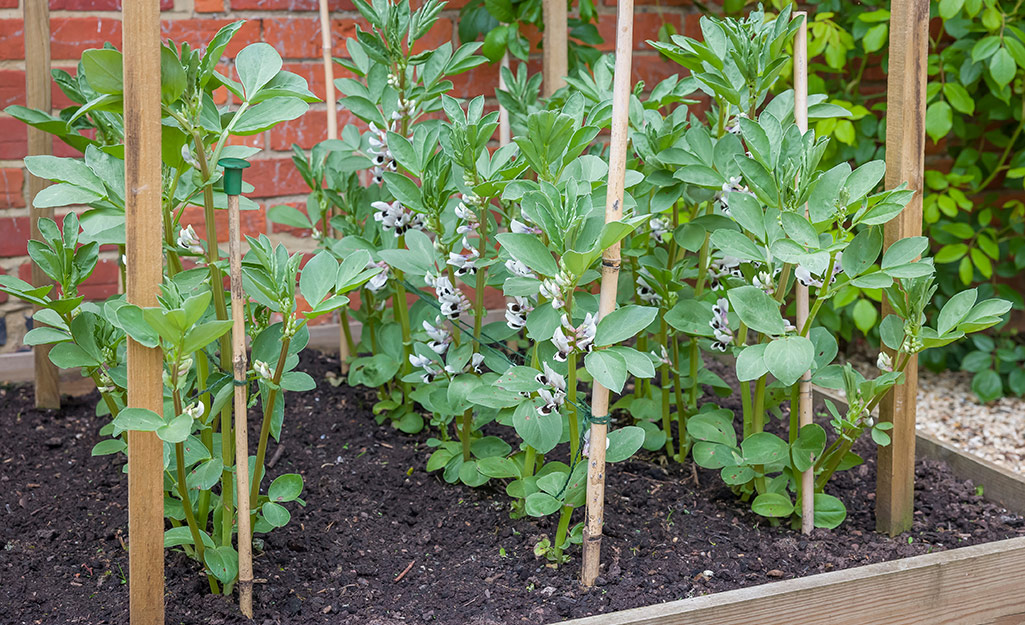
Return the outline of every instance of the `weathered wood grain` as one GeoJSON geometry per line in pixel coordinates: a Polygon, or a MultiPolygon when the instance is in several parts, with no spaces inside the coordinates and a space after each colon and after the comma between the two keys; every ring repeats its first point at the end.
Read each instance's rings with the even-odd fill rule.
{"type": "MultiPolygon", "coordinates": [[[[886,187],[891,188],[905,182],[916,191],[912,200],[899,216],[884,226],[884,247],[900,239],[920,235],[922,226],[922,195],[924,176],[924,162],[929,0],[893,0],[891,7],[891,21],[887,86],[886,143],[886,187]]],[[[876,505],[877,530],[894,535],[911,528],[913,511],[916,402],[917,390],[917,357],[912,357],[905,370],[906,382],[896,387],[880,404],[880,419],[893,422],[892,444],[879,450],[878,461],[876,505]]],[[[884,299],[883,317],[891,312],[884,299]]]]}
{"type": "Polygon", "coordinates": [[[795,623],[806,625],[1018,625],[1025,622],[1025,596],[1022,592],[1022,583],[1025,578],[1025,537],[1007,540],[790,580],[743,589],[569,621],[561,625],[791,625],[795,623]]]}
{"type": "MultiPolygon", "coordinates": [[[[134,0],[123,5],[126,215],[127,297],[129,302],[141,306],[156,306],[163,272],[161,201],[162,194],[161,173],[160,47],[161,45],[159,0],[134,0]]],[[[130,625],[164,625],[163,470],[163,443],[153,432],[133,432],[128,433],[129,532],[130,557],[129,566],[130,625]]],[[[161,414],[163,409],[163,361],[160,349],[149,349],[129,338],[127,356],[129,406],[149,409],[161,414]]]]}

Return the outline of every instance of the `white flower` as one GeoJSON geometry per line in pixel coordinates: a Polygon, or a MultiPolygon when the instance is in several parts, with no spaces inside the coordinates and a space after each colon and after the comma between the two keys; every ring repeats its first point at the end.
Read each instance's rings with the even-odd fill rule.
{"type": "Polygon", "coordinates": [[[191,404],[184,409],[184,414],[188,415],[193,419],[198,419],[202,417],[204,413],[204,405],[200,402],[196,402],[191,404]]]}
{"type": "Polygon", "coordinates": [[[192,225],[188,226],[180,230],[177,242],[178,246],[184,248],[193,254],[202,255],[204,252],[201,242],[192,225]]]}
{"type": "Polygon", "coordinates": [[[483,373],[482,365],[484,360],[484,356],[479,353],[474,353],[471,358],[470,365],[473,371],[479,374],[483,373]]]}
{"type": "Polygon", "coordinates": [[[425,356],[413,353],[409,355],[409,361],[412,366],[419,368],[428,368],[432,366],[432,360],[425,356]]]}
{"type": "Polygon", "coordinates": [[[371,263],[367,267],[377,267],[382,268],[382,271],[376,274],[366,283],[366,287],[372,292],[376,293],[385,287],[389,278],[389,266],[383,261],[371,263]]]}
{"type": "Polygon", "coordinates": [[[409,229],[423,229],[423,215],[407,210],[398,200],[390,203],[382,201],[372,202],[371,207],[377,210],[374,215],[374,219],[382,224],[382,229],[386,231],[392,231],[395,237],[403,236],[409,229]]]}
{"type": "Polygon", "coordinates": [[[713,314],[713,318],[709,325],[713,330],[714,340],[711,347],[721,352],[725,352],[734,339],[734,334],[729,325],[728,315],[729,307],[729,301],[725,298],[719,298],[716,304],[712,306],[713,314]]]}
{"type": "Polygon", "coordinates": [[[737,135],[741,134],[740,119],[742,118],[747,119],[748,117],[745,113],[741,112],[735,117],[731,120],[727,126],[726,130],[731,134],[737,135]]]}
{"type": "Polygon", "coordinates": [[[262,378],[269,381],[273,379],[273,372],[270,367],[266,362],[259,360],[255,360],[253,364],[253,370],[262,378]]]}
{"type": "MultiPolygon", "coordinates": [[[[813,274],[804,266],[798,265],[795,271],[795,277],[803,286],[821,288],[823,285],[823,278],[818,274],[813,274]]],[[[838,252],[835,259],[832,274],[830,278],[830,284],[834,283],[838,275],[844,272],[841,264],[842,252],[838,252]]]]}
{"type": "Polygon", "coordinates": [[[728,216],[732,216],[729,208],[728,201],[728,193],[742,193],[753,197],[754,193],[745,185],[742,185],[742,177],[736,176],[728,179],[721,187],[721,191],[717,192],[715,197],[718,202],[723,213],[728,216]]]}
{"type": "Polygon", "coordinates": [[[881,371],[888,372],[893,372],[893,364],[892,359],[886,352],[880,351],[877,358],[877,366],[881,371]]]}
{"type": "Polygon", "coordinates": [[[772,277],[767,271],[761,271],[753,278],[753,285],[761,289],[768,294],[773,294],[775,290],[774,282],[772,277]]]}
{"type": "Polygon", "coordinates": [[[429,275],[425,277],[426,282],[435,289],[439,302],[442,314],[450,320],[454,320],[463,312],[469,309],[471,305],[469,301],[461,291],[449,280],[448,276],[442,275],[435,278],[429,275]]]}
{"type": "Polygon", "coordinates": [[[525,327],[527,316],[533,309],[528,299],[524,297],[516,296],[513,301],[507,302],[505,317],[507,321],[507,325],[512,329],[519,330],[525,327]]]}
{"type": "Polygon", "coordinates": [[[590,352],[596,332],[596,319],[592,313],[587,313],[580,326],[574,328],[567,315],[563,314],[560,326],[556,329],[551,340],[558,350],[554,357],[558,362],[565,362],[570,354],[576,352],[590,352]]]}
{"type": "Polygon", "coordinates": [[[469,274],[472,275],[475,271],[475,262],[480,256],[479,251],[473,248],[464,236],[462,243],[464,249],[468,249],[469,252],[461,254],[460,253],[450,252],[447,264],[456,268],[455,275],[460,276],[469,274]]]}
{"type": "Polygon", "coordinates": [[[539,289],[540,295],[551,301],[552,306],[556,309],[561,309],[565,304],[563,299],[561,287],[554,281],[550,279],[546,279],[542,283],[539,289]]]}
{"type": "MultiPolygon", "coordinates": [[[[583,457],[589,457],[590,447],[590,439],[591,431],[589,428],[584,434],[584,444],[581,452],[583,457]]],[[[610,442],[608,438],[606,438],[606,450],[609,450],[610,442]]]]}
{"type": "Polygon", "coordinates": [[[516,219],[512,219],[509,228],[511,232],[522,234],[531,234],[540,235],[542,231],[538,228],[529,226],[526,224],[516,219]]]}
{"type": "Polygon", "coordinates": [[[520,277],[535,277],[535,275],[525,264],[518,260],[514,259],[510,259],[505,262],[505,266],[508,271],[515,276],[520,277]]]}
{"type": "Polygon", "coordinates": [[[565,392],[557,390],[550,390],[546,388],[538,389],[538,396],[546,403],[537,409],[538,414],[542,416],[546,416],[557,411],[565,401],[565,392]]]}
{"type": "Polygon", "coordinates": [[[667,222],[660,218],[653,218],[649,221],[649,225],[652,237],[656,239],[660,243],[665,243],[665,236],[669,231],[667,222]]]}
{"type": "Polygon", "coordinates": [[[740,259],[729,256],[713,260],[708,269],[709,283],[711,290],[718,290],[721,285],[721,279],[727,276],[731,276],[739,278],[743,278],[743,273],[740,268],[740,259]]]}
{"type": "Polygon", "coordinates": [[[555,391],[566,391],[566,378],[555,371],[549,366],[547,362],[543,362],[543,372],[538,374],[536,377],[537,382],[547,387],[551,387],[555,391]]]}
{"type": "Polygon", "coordinates": [[[662,302],[662,297],[653,289],[642,282],[638,284],[636,292],[639,299],[648,304],[659,306],[662,302]]]}
{"type": "Polygon", "coordinates": [[[438,326],[433,325],[427,321],[423,321],[423,327],[430,339],[428,346],[431,350],[440,355],[444,354],[452,340],[452,336],[446,328],[442,326],[440,317],[436,317],[435,322],[439,324],[438,326]]]}

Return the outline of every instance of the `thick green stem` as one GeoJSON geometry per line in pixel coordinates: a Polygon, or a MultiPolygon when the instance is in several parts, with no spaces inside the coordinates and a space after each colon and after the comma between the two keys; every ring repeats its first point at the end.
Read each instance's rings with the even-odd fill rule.
{"type": "MultiPolygon", "coordinates": [[[[204,407],[203,414],[207,415],[211,402],[210,395],[206,387],[206,381],[209,375],[209,363],[204,351],[200,350],[195,353],[194,359],[197,364],[197,385],[199,389],[199,399],[204,407]]],[[[198,502],[198,514],[197,519],[200,528],[205,530],[209,519],[209,508],[211,493],[209,489],[201,490],[198,502]]],[[[201,440],[208,453],[212,458],[214,453],[213,442],[213,428],[204,426],[200,434],[201,440]]]]}
{"type": "MultiPolygon", "coordinates": [[[[668,458],[672,460],[675,454],[673,443],[673,436],[671,426],[670,401],[669,378],[669,364],[663,361],[660,370],[661,375],[660,384],[662,411],[662,424],[666,439],[665,447],[668,458]]],[[[664,347],[667,343],[667,337],[668,327],[664,315],[661,322],[659,335],[660,345],[664,347]]]]}
{"type": "Polygon", "coordinates": [[[563,553],[563,545],[566,541],[569,526],[574,508],[571,506],[563,506],[561,511],[554,543],[554,551],[556,558],[556,562],[560,561],[563,553]]]}
{"type": "Polygon", "coordinates": [[[572,353],[568,356],[567,367],[568,365],[567,386],[567,408],[569,424],[569,430],[570,458],[575,462],[580,446],[580,429],[577,408],[577,369],[576,354],[572,353]]]}
{"type": "Polygon", "coordinates": [[[353,339],[348,317],[348,306],[343,306],[340,310],[339,314],[344,336],[350,355],[355,355],[356,349],[353,339]]]}
{"type": "Polygon", "coordinates": [[[689,452],[690,446],[690,440],[686,429],[689,413],[684,403],[681,375],[679,371],[680,367],[680,350],[678,337],[674,337],[672,341],[672,357],[676,367],[674,374],[673,387],[676,401],[677,413],[678,441],[679,461],[683,462],[689,452]]]}
{"type": "Polygon", "coordinates": [[[462,448],[463,461],[468,463],[471,459],[472,423],[473,410],[469,407],[463,414],[461,418],[461,430],[459,436],[461,442],[462,448]]]}
{"type": "MultiPolygon", "coordinates": [[[[290,346],[291,336],[283,335],[281,348],[273,379],[273,385],[268,392],[266,402],[263,408],[263,417],[254,468],[254,473],[250,489],[250,509],[256,511],[257,503],[264,467],[264,462],[276,400],[280,390],[279,386],[290,346]]],[[[248,466],[248,458],[243,460],[248,466]]],[[[253,515],[255,521],[255,511],[253,515]]]]}

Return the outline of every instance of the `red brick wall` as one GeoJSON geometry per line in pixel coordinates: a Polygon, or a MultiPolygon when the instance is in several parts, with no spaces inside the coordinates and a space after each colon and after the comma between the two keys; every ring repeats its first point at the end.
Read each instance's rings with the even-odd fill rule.
{"type": "MultiPolygon", "coordinates": [[[[164,36],[178,42],[205,43],[222,25],[238,19],[247,20],[227,51],[229,59],[249,42],[265,41],[274,46],[285,60],[285,68],[306,78],[315,94],[325,97],[317,0],[161,0],[164,36]]],[[[289,153],[292,142],[307,149],[326,137],[325,104],[317,104],[303,117],[245,141],[263,149],[246,177],[257,187],[252,195],[263,207],[301,199],[305,187],[291,164],[289,153]]],[[[0,113],[0,272],[27,277],[26,241],[28,227],[25,194],[28,189],[21,162],[26,152],[26,129],[20,122],[0,113]]],[[[121,47],[121,0],[50,0],[52,66],[74,72],[82,50],[102,46],[107,41],[121,47]]],[[[679,67],[656,56],[643,41],[656,38],[663,20],[671,23],[680,33],[697,34],[697,13],[689,0],[642,0],[636,10],[635,79],[644,79],[649,85],[677,72],[679,67]]],[[[12,104],[24,104],[24,45],[21,0],[0,0],[0,109],[12,104]]],[[[350,0],[330,0],[335,56],[345,56],[345,39],[353,35],[356,24],[362,22],[350,0]]],[[[485,94],[492,98],[498,81],[497,66],[487,65],[455,80],[456,95],[464,97],[485,94]]],[[[19,348],[27,307],[0,295],[0,320],[5,316],[7,340],[0,348],[0,353],[19,348]]],[[[88,296],[102,298],[118,291],[118,274],[114,252],[107,251],[103,263],[89,283],[88,296]]],[[[451,1],[427,39],[433,45],[450,40],[457,44],[455,29],[462,0],[451,1]]],[[[616,0],[603,0],[598,27],[607,42],[601,49],[612,50],[616,0]]],[[[247,214],[246,225],[249,233],[273,230],[262,212],[247,214]]],[[[284,230],[275,234],[292,248],[310,247],[284,230]]],[[[69,104],[56,87],[52,88],[56,110],[69,104]]],[[[75,151],[58,141],[54,148],[57,155],[76,156],[75,151]]],[[[341,110],[340,125],[350,118],[341,110]]],[[[336,78],[343,71],[335,66],[336,78]]],[[[541,38],[532,32],[532,41],[541,38]]]]}

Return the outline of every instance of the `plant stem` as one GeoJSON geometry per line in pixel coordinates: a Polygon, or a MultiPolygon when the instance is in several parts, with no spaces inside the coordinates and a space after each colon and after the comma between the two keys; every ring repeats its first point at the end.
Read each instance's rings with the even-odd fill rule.
{"type": "MultiPolygon", "coordinates": [[[[661,375],[660,384],[662,411],[662,424],[666,439],[665,447],[667,456],[671,461],[675,454],[673,444],[673,437],[671,429],[670,401],[669,380],[669,365],[663,361],[660,370],[661,375]]],[[[660,345],[666,346],[668,327],[663,314],[661,322],[659,336],[660,345]]]]}
{"type": "Polygon", "coordinates": [[[463,461],[468,463],[471,459],[472,422],[473,409],[469,407],[463,414],[461,418],[461,430],[459,436],[462,446],[463,461]]]}
{"type": "Polygon", "coordinates": [[[554,543],[553,545],[556,558],[556,562],[560,561],[563,553],[562,545],[566,542],[568,530],[574,508],[571,506],[563,506],[561,510],[554,543]]]}
{"type": "Polygon", "coordinates": [[[677,411],[679,461],[682,463],[689,452],[690,446],[690,441],[686,426],[689,415],[683,399],[682,384],[681,376],[679,371],[680,367],[680,356],[679,337],[674,337],[672,341],[672,357],[676,367],[674,373],[673,387],[676,401],[677,411]]]}
{"type": "MultiPolygon", "coordinates": [[[[280,390],[279,386],[288,352],[290,346],[291,336],[283,335],[281,348],[273,379],[273,385],[268,391],[263,413],[263,417],[255,462],[253,479],[250,488],[250,507],[253,512],[253,522],[255,525],[255,514],[261,481],[263,476],[264,462],[276,400],[280,390]]],[[[244,459],[247,467],[243,470],[248,470],[248,459],[244,459]]]]}

